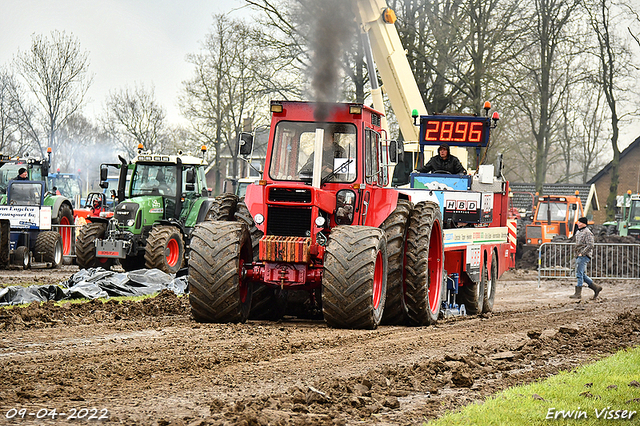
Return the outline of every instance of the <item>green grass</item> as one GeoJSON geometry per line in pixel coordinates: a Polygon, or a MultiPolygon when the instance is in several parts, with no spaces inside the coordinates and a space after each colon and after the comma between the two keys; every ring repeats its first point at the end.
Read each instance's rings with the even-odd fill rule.
{"type": "Polygon", "coordinates": [[[609,424],[640,424],[640,387],[628,386],[633,380],[640,382],[640,346],[632,349],[619,352],[612,356],[569,372],[562,372],[543,381],[508,389],[480,404],[473,404],[456,413],[451,413],[428,423],[429,426],[464,425],[563,425],[567,424],[583,426],[609,424]],[[631,419],[605,419],[612,410],[615,417],[617,410],[631,412],[635,411],[631,419]],[[563,419],[560,410],[567,414],[573,410],[572,418],[563,419]],[[534,399],[534,394],[544,399],[534,399]]]}

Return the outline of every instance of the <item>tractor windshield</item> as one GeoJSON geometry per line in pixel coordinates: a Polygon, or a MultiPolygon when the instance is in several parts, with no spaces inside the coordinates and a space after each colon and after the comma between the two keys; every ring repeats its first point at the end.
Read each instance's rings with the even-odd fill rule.
{"type": "Polygon", "coordinates": [[[174,164],[142,164],[138,163],[133,173],[131,180],[131,197],[150,195],[159,195],[171,197],[176,197],[176,176],[177,166],[174,164]]]}
{"type": "Polygon", "coordinates": [[[16,178],[18,174],[19,169],[24,167],[28,169],[29,173],[29,179],[34,181],[38,181],[42,180],[41,170],[37,167],[30,168],[24,163],[15,163],[12,162],[8,163],[0,163],[0,194],[5,194],[7,191],[7,187],[10,181],[16,178]]]}
{"type": "Polygon", "coordinates": [[[28,206],[40,206],[43,189],[41,182],[23,181],[15,181],[10,184],[8,199],[9,205],[28,206]]]}
{"type": "Polygon", "coordinates": [[[335,171],[337,172],[328,180],[334,182],[354,182],[356,177],[356,127],[352,124],[341,124],[305,122],[289,122],[283,121],[278,123],[276,128],[270,165],[269,174],[272,179],[293,181],[300,180],[311,180],[313,172],[314,150],[316,131],[319,127],[323,132],[322,173],[323,178],[335,171]]]}
{"type": "Polygon", "coordinates": [[[541,221],[547,221],[549,218],[548,214],[550,211],[550,221],[565,221],[567,216],[567,204],[563,203],[553,202],[540,202],[537,213],[536,220],[541,221]]]}
{"type": "Polygon", "coordinates": [[[74,199],[76,195],[82,195],[81,184],[78,178],[70,176],[57,176],[49,178],[49,190],[53,191],[54,186],[61,196],[62,195],[72,200],[74,199]]]}
{"type": "Polygon", "coordinates": [[[640,200],[632,200],[630,208],[629,218],[629,222],[631,222],[640,223],[640,200]]]}

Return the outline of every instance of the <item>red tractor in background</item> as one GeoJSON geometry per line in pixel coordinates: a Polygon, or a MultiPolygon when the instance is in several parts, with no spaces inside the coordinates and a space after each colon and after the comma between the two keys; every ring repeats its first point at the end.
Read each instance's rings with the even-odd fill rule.
{"type": "MultiPolygon", "coordinates": [[[[380,113],[362,104],[328,104],[284,101],[271,103],[272,120],[264,176],[258,183],[249,185],[243,201],[228,193],[217,198],[208,217],[215,220],[198,224],[192,234],[189,268],[190,302],[195,320],[205,322],[241,322],[249,318],[278,318],[285,314],[289,304],[299,303],[322,315],[331,327],[374,329],[381,323],[424,325],[435,323],[442,312],[478,314],[492,310],[497,277],[512,265],[515,257],[515,234],[511,245],[508,236],[508,182],[492,173],[470,176],[412,174],[411,188],[389,188],[389,165],[402,157],[402,144],[384,141],[380,113]]],[[[420,118],[420,147],[448,141],[451,145],[484,146],[488,144],[491,118],[458,117],[424,116],[420,118]]],[[[247,156],[251,150],[251,138],[246,138],[240,154],[247,156]]]]}

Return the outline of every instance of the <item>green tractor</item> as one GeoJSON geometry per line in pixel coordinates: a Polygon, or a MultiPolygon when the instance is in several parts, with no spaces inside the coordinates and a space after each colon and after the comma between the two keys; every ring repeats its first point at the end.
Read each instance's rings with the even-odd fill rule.
{"type": "Polygon", "coordinates": [[[51,223],[55,229],[59,232],[62,238],[63,252],[64,256],[70,255],[72,251],[73,242],[73,235],[74,215],[71,200],[65,196],[54,194],[52,188],[46,187],[46,182],[49,171],[51,158],[51,148],[47,150],[49,158],[45,159],[37,159],[29,157],[21,158],[13,157],[0,154],[0,205],[7,205],[7,189],[11,181],[15,179],[18,175],[19,170],[23,168],[27,170],[27,180],[40,182],[45,181],[45,191],[42,201],[42,207],[48,206],[51,207],[51,223]]]}
{"type": "Polygon", "coordinates": [[[76,260],[80,268],[101,267],[108,269],[117,261],[127,271],[145,268],[156,268],[168,273],[175,273],[185,265],[188,256],[191,233],[195,225],[205,219],[213,201],[208,196],[203,159],[189,155],[160,155],[139,151],[138,155],[130,164],[120,156],[120,164],[103,164],[100,171],[101,187],[106,188],[108,184],[109,168],[116,167],[119,171],[117,202],[112,219],[92,217],[80,231],[76,243],[76,260]],[[130,172],[130,181],[126,178],[130,172]]]}
{"type": "Polygon", "coordinates": [[[633,194],[630,190],[623,196],[618,196],[618,204],[617,208],[616,221],[609,221],[604,223],[603,227],[607,235],[632,236],[639,240],[640,240],[640,194],[633,194]]]}

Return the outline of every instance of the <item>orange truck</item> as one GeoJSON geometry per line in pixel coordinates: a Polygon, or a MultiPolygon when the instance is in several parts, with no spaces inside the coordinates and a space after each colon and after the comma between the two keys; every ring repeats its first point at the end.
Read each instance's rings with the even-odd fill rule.
{"type": "Polygon", "coordinates": [[[538,196],[532,223],[526,226],[526,243],[525,247],[535,247],[559,237],[565,237],[567,240],[573,236],[578,219],[584,215],[584,210],[577,190],[575,196],[555,195],[550,195],[538,196]]]}

